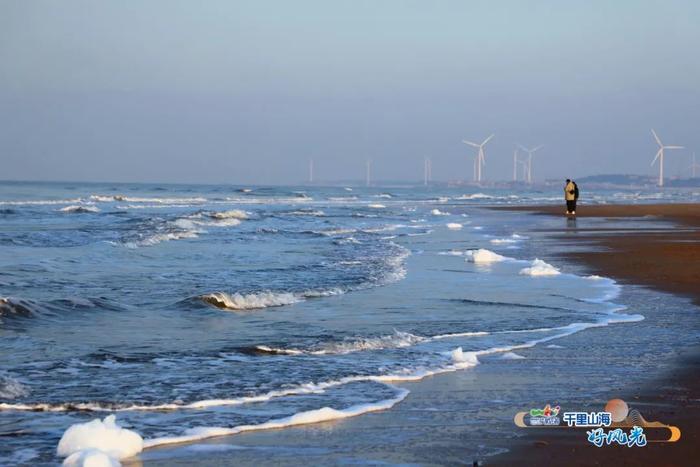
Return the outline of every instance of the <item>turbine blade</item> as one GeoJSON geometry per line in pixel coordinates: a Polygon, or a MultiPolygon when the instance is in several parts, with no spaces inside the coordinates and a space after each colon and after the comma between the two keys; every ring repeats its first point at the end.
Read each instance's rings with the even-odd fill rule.
{"type": "Polygon", "coordinates": [[[664,147],[660,148],[650,165],[653,166],[656,161],[662,153],[663,152],[663,148],[664,147]]]}
{"type": "Polygon", "coordinates": [[[495,135],[493,134],[491,134],[487,139],[483,141],[481,145],[482,145],[482,146],[487,144],[495,135]]]}
{"type": "Polygon", "coordinates": [[[469,145],[473,147],[479,148],[480,146],[480,145],[466,140],[462,140],[463,143],[469,145]]]}
{"type": "Polygon", "coordinates": [[[669,146],[664,146],[665,149],[684,149],[684,147],[682,146],[671,145],[669,146]]]}
{"type": "Polygon", "coordinates": [[[538,150],[544,147],[544,145],[540,145],[531,150],[532,153],[533,151],[533,153],[538,150]]]}
{"type": "Polygon", "coordinates": [[[656,141],[659,146],[663,146],[663,145],[658,136],[654,130],[655,129],[651,129],[651,131],[656,141]]]}

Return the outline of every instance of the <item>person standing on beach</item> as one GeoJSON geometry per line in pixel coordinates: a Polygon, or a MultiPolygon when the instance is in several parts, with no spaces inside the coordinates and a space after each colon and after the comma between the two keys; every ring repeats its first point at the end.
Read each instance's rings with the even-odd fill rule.
{"type": "Polygon", "coordinates": [[[571,214],[575,214],[576,192],[576,188],[574,183],[570,179],[566,179],[566,184],[564,190],[566,204],[567,208],[566,213],[567,215],[571,214]]]}

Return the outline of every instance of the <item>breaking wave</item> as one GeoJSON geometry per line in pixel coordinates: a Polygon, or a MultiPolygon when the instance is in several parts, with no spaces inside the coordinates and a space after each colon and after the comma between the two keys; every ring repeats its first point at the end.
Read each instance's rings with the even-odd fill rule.
{"type": "Polygon", "coordinates": [[[280,306],[296,303],[303,299],[293,293],[283,293],[263,292],[247,294],[242,294],[238,293],[232,294],[221,292],[212,293],[203,295],[199,298],[206,303],[222,309],[237,310],[246,310],[280,306]]]}
{"type": "Polygon", "coordinates": [[[100,212],[100,209],[94,206],[84,205],[70,205],[59,209],[59,211],[69,213],[96,213],[100,212]]]}
{"type": "Polygon", "coordinates": [[[211,212],[207,214],[212,218],[220,220],[225,219],[232,219],[243,220],[248,219],[249,215],[245,211],[234,209],[236,210],[231,210],[219,212],[211,212]]]}
{"type": "Polygon", "coordinates": [[[153,246],[163,242],[174,240],[198,238],[200,232],[194,231],[176,231],[174,232],[158,233],[146,237],[140,240],[122,242],[128,248],[135,248],[147,246],[153,246]]]}
{"type": "Polygon", "coordinates": [[[401,331],[395,331],[393,334],[375,337],[348,339],[338,342],[333,342],[324,344],[312,349],[305,350],[293,348],[280,348],[261,345],[256,346],[252,349],[259,353],[264,353],[286,355],[323,355],[346,354],[357,352],[364,351],[409,347],[430,340],[428,338],[401,331]]]}

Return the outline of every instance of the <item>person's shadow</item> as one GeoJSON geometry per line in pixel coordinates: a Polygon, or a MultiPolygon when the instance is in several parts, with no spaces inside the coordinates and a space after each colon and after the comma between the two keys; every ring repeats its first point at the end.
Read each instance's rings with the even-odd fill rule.
{"type": "Polygon", "coordinates": [[[566,221],[566,228],[567,226],[568,233],[577,233],[577,223],[576,216],[567,216],[566,221]]]}

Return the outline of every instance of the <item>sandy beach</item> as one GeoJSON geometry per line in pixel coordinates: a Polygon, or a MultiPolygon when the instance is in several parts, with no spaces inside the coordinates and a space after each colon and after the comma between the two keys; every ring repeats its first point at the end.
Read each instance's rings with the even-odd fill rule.
{"type": "MultiPolygon", "coordinates": [[[[583,263],[592,273],[609,276],[621,283],[642,285],[651,289],[689,297],[696,304],[700,304],[700,228],[700,204],[659,204],[655,205],[615,205],[583,206],[579,208],[577,217],[580,221],[569,219],[561,230],[551,229],[550,233],[570,247],[572,251],[558,254],[565,259],[583,263]],[[617,222],[615,227],[607,228],[605,223],[590,227],[584,222],[588,218],[596,218],[617,222]],[[634,228],[618,227],[621,220],[634,221],[634,228]],[[659,221],[668,222],[667,226],[659,227],[659,221]]],[[[673,444],[661,443],[650,444],[642,450],[622,447],[600,449],[581,441],[581,430],[534,431],[517,440],[511,451],[490,460],[489,465],[622,465],[652,465],[675,466],[692,465],[700,452],[698,440],[698,417],[700,413],[700,384],[698,371],[700,367],[700,348],[694,347],[685,350],[672,370],[640,387],[630,387],[620,396],[634,406],[642,408],[648,419],[661,420],[680,427],[682,434],[681,440],[673,444]]],[[[499,208],[511,211],[531,212],[540,215],[563,217],[560,206],[524,206],[499,208]]],[[[698,333],[694,323],[689,323],[688,333],[698,333]]]]}

